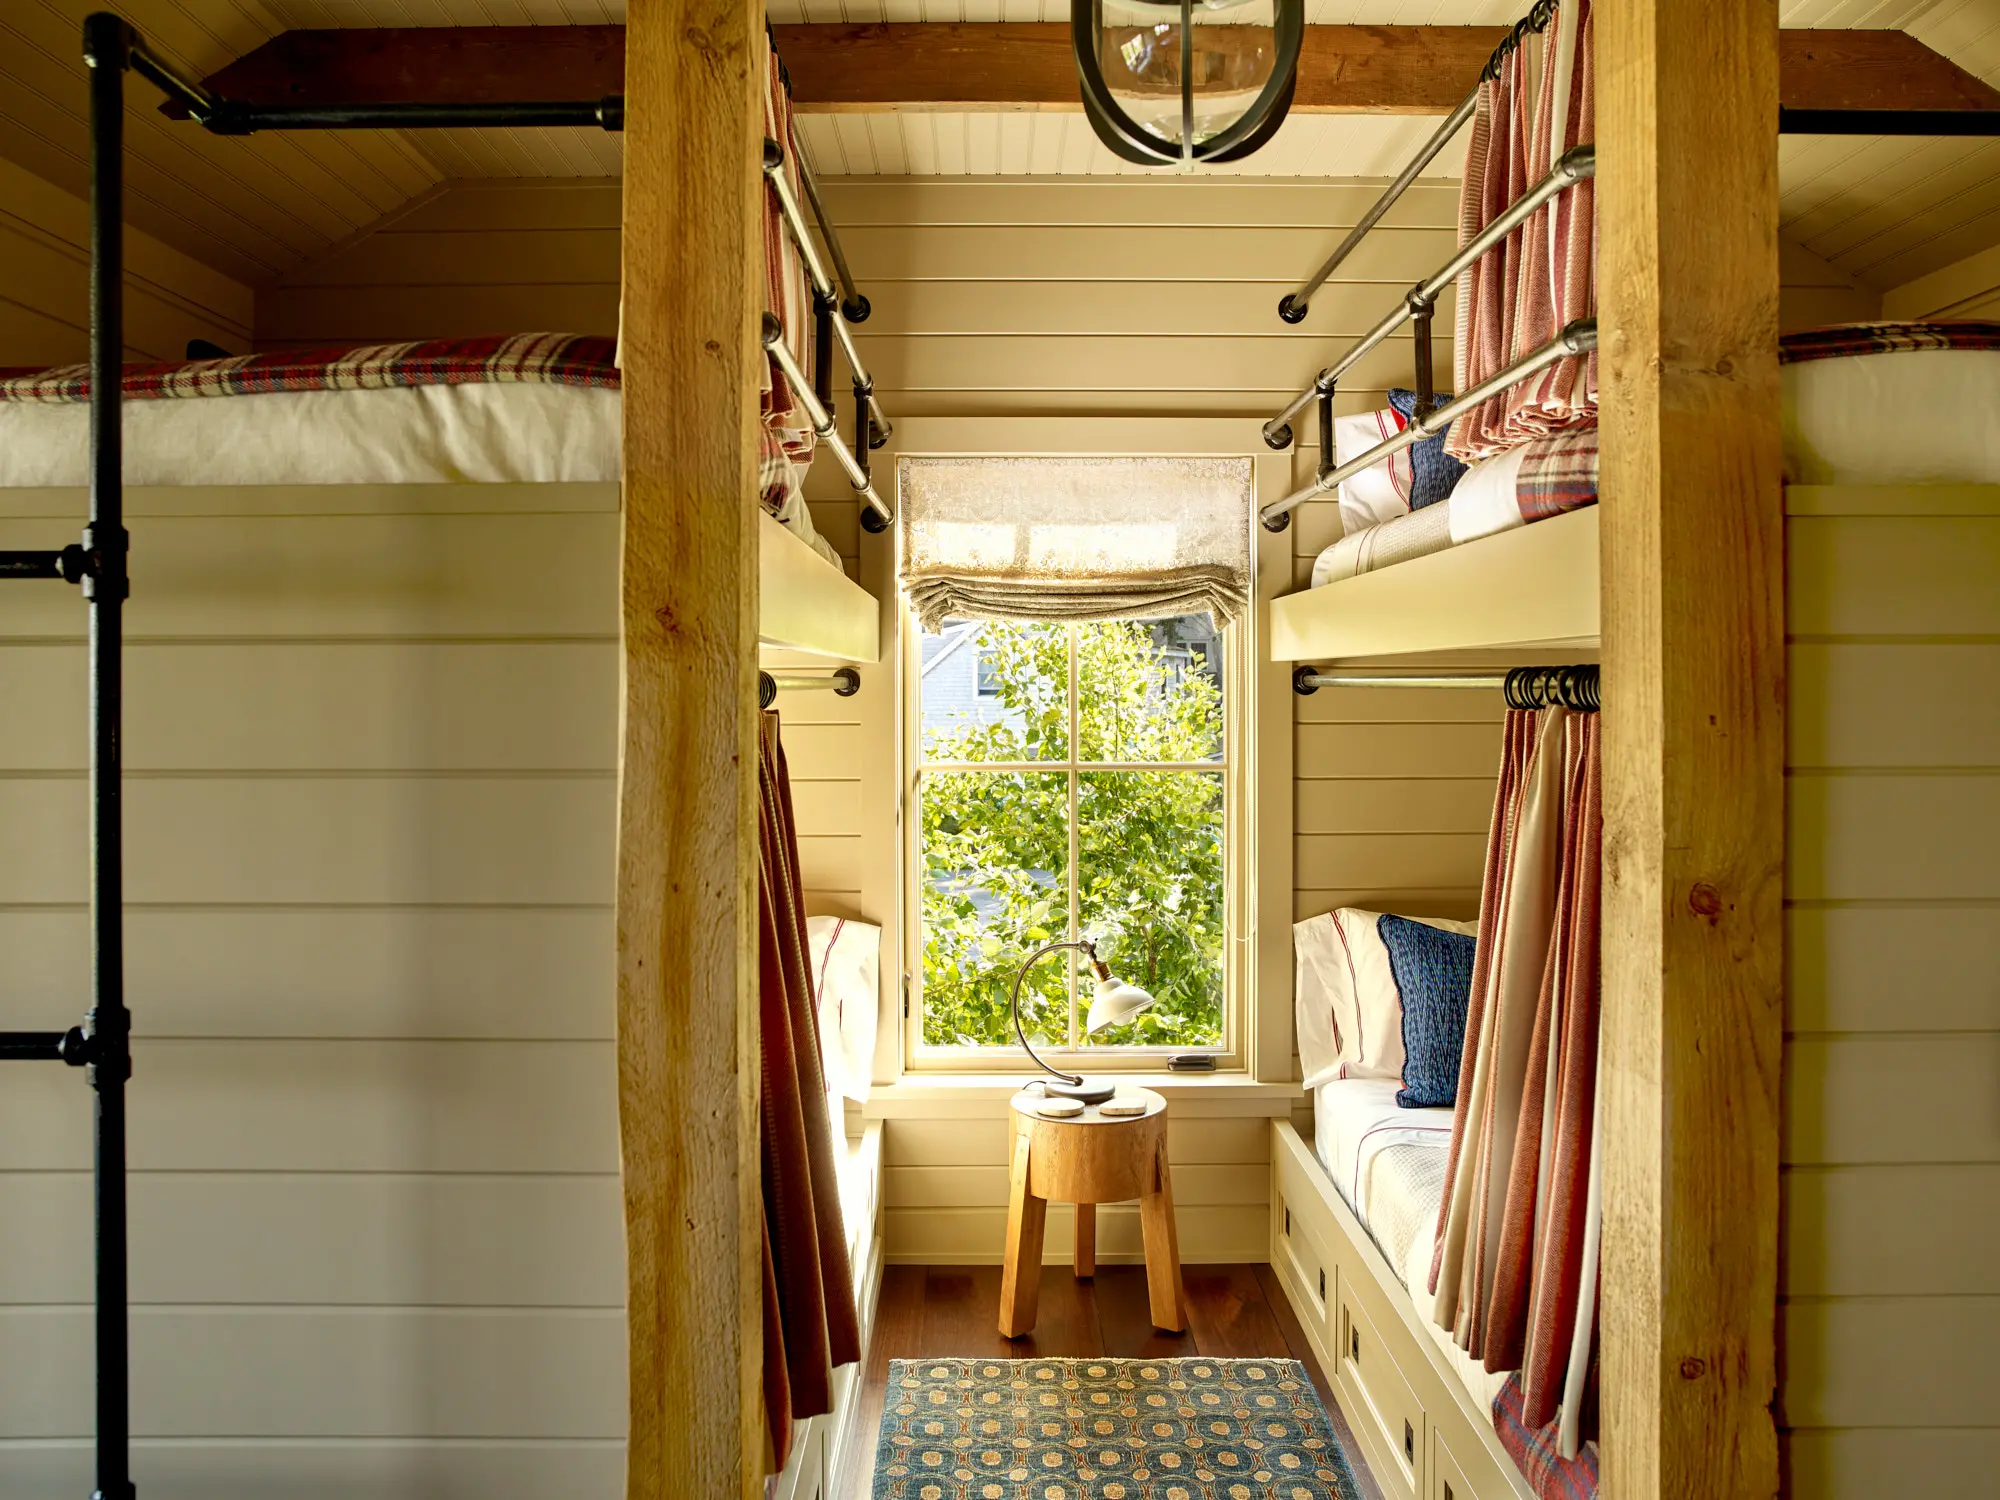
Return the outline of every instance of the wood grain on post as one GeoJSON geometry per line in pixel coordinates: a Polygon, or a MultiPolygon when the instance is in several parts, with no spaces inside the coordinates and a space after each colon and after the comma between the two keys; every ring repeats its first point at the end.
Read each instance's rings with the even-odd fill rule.
{"type": "Polygon", "coordinates": [[[1602,1400],[1604,1493],[1627,1499],[1765,1500],[1780,1483],[1773,1417],[1781,1024],[1785,657],[1777,351],[1779,31],[1776,0],[1690,7],[1665,0],[1601,0],[1596,15],[1602,478],[1604,877],[1602,1400]]]}
{"type": "Polygon", "coordinates": [[[628,1265],[629,1500],[745,1500],[762,1494],[761,1200],[758,1179],[755,901],[757,764],[754,685],[757,634],[756,369],[762,274],[758,245],[761,9],[742,0],[632,0],[625,44],[627,119],[623,221],[624,516],[621,567],[622,701],[616,905],[619,1098],[628,1265]]]}

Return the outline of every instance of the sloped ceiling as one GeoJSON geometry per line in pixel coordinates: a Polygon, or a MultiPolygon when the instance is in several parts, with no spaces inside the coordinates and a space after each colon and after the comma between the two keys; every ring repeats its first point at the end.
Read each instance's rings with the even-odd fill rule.
{"type": "MultiPolygon", "coordinates": [[[[617,175],[621,166],[619,139],[587,130],[305,134],[224,140],[159,116],[150,87],[134,83],[129,114],[131,219],[168,242],[253,285],[271,281],[445,180],[472,177],[593,177],[617,175]]],[[[1782,220],[1786,234],[1863,284],[1884,290],[2000,242],[2000,141],[1790,136],[1781,141],[1782,220]]],[[[806,145],[822,175],[1108,175],[1144,172],[1104,152],[1079,114],[804,115],[806,145]]],[[[437,25],[558,25],[623,21],[624,0],[126,0],[121,9],[171,60],[200,77],[287,28],[437,25]]],[[[82,16],[102,0],[5,0],[0,22],[0,154],[78,194],[85,187],[85,87],[77,40],[82,16]]],[[[2000,5],[1991,0],[1785,0],[1782,23],[1795,27],[1899,27],[1986,81],[2000,87],[2000,5]]],[[[1374,177],[1392,174],[1435,122],[1405,117],[1299,116],[1249,162],[1220,170],[1265,177],[1374,177]]],[[[1064,0],[769,0],[773,21],[1061,21],[1064,0]]],[[[1308,21],[1324,24],[1504,24],[1525,0],[1308,0],[1308,21]]],[[[1434,175],[1455,175],[1455,153],[1447,150],[1434,175]]]]}

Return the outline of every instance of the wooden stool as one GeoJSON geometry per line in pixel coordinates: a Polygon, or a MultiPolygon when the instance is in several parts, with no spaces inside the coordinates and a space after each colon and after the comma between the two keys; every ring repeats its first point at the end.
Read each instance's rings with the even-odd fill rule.
{"type": "Polygon", "coordinates": [[[1032,1088],[1015,1095],[1010,1108],[1010,1198],[998,1327],[1010,1339],[1030,1332],[1036,1321],[1046,1210],[1050,1199],[1075,1203],[1075,1275],[1080,1279],[1095,1275],[1095,1205],[1106,1202],[1139,1201],[1147,1270],[1151,1320],[1157,1328],[1180,1333],[1186,1325],[1166,1141],[1166,1101],[1148,1089],[1120,1089],[1115,1103],[1144,1102],[1145,1112],[1137,1116],[1107,1117],[1094,1105],[1072,1118],[1046,1118],[1035,1112],[1044,1096],[1032,1088]]]}

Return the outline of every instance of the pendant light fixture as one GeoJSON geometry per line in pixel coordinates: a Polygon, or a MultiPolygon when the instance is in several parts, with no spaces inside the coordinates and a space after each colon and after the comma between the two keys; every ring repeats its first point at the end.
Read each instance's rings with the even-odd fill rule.
{"type": "Polygon", "coordinates": [[[1293,96],[1303,31],[1303,0],[1072,0],[1072,40],[1086,114],[1102,143],[1124,160],[1153,165],[1235,161],[1262,147],[1281,126],[1293,96]]]}

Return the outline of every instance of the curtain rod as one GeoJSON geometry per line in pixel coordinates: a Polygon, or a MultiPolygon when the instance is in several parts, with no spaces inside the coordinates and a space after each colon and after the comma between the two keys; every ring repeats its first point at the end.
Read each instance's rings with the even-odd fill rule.
{"type": "Polygon", "coordinates": [[[1309,696],[1321,688],[1501,688],[1511,709],[1532,709],[1560,706],[1579,711],[1597,711],[1600,706],[1600,669],[1595,663],[1561,666],[1538,666],[1481,672],[1323,673],[1313,666],[1303,664],[1293,673],[1293,689],[1299,696],[1309,696]]]}
{"type": "Polygon", "coordinates": [[[759,707],[769,709],[779,691],[800,690],[829,690],[842,697],[853,697],[860,689],[859,671],[852,667],[840,667],[826,676],[813,676],[790,674],[776,674],[759,670],[759,707]]]}

